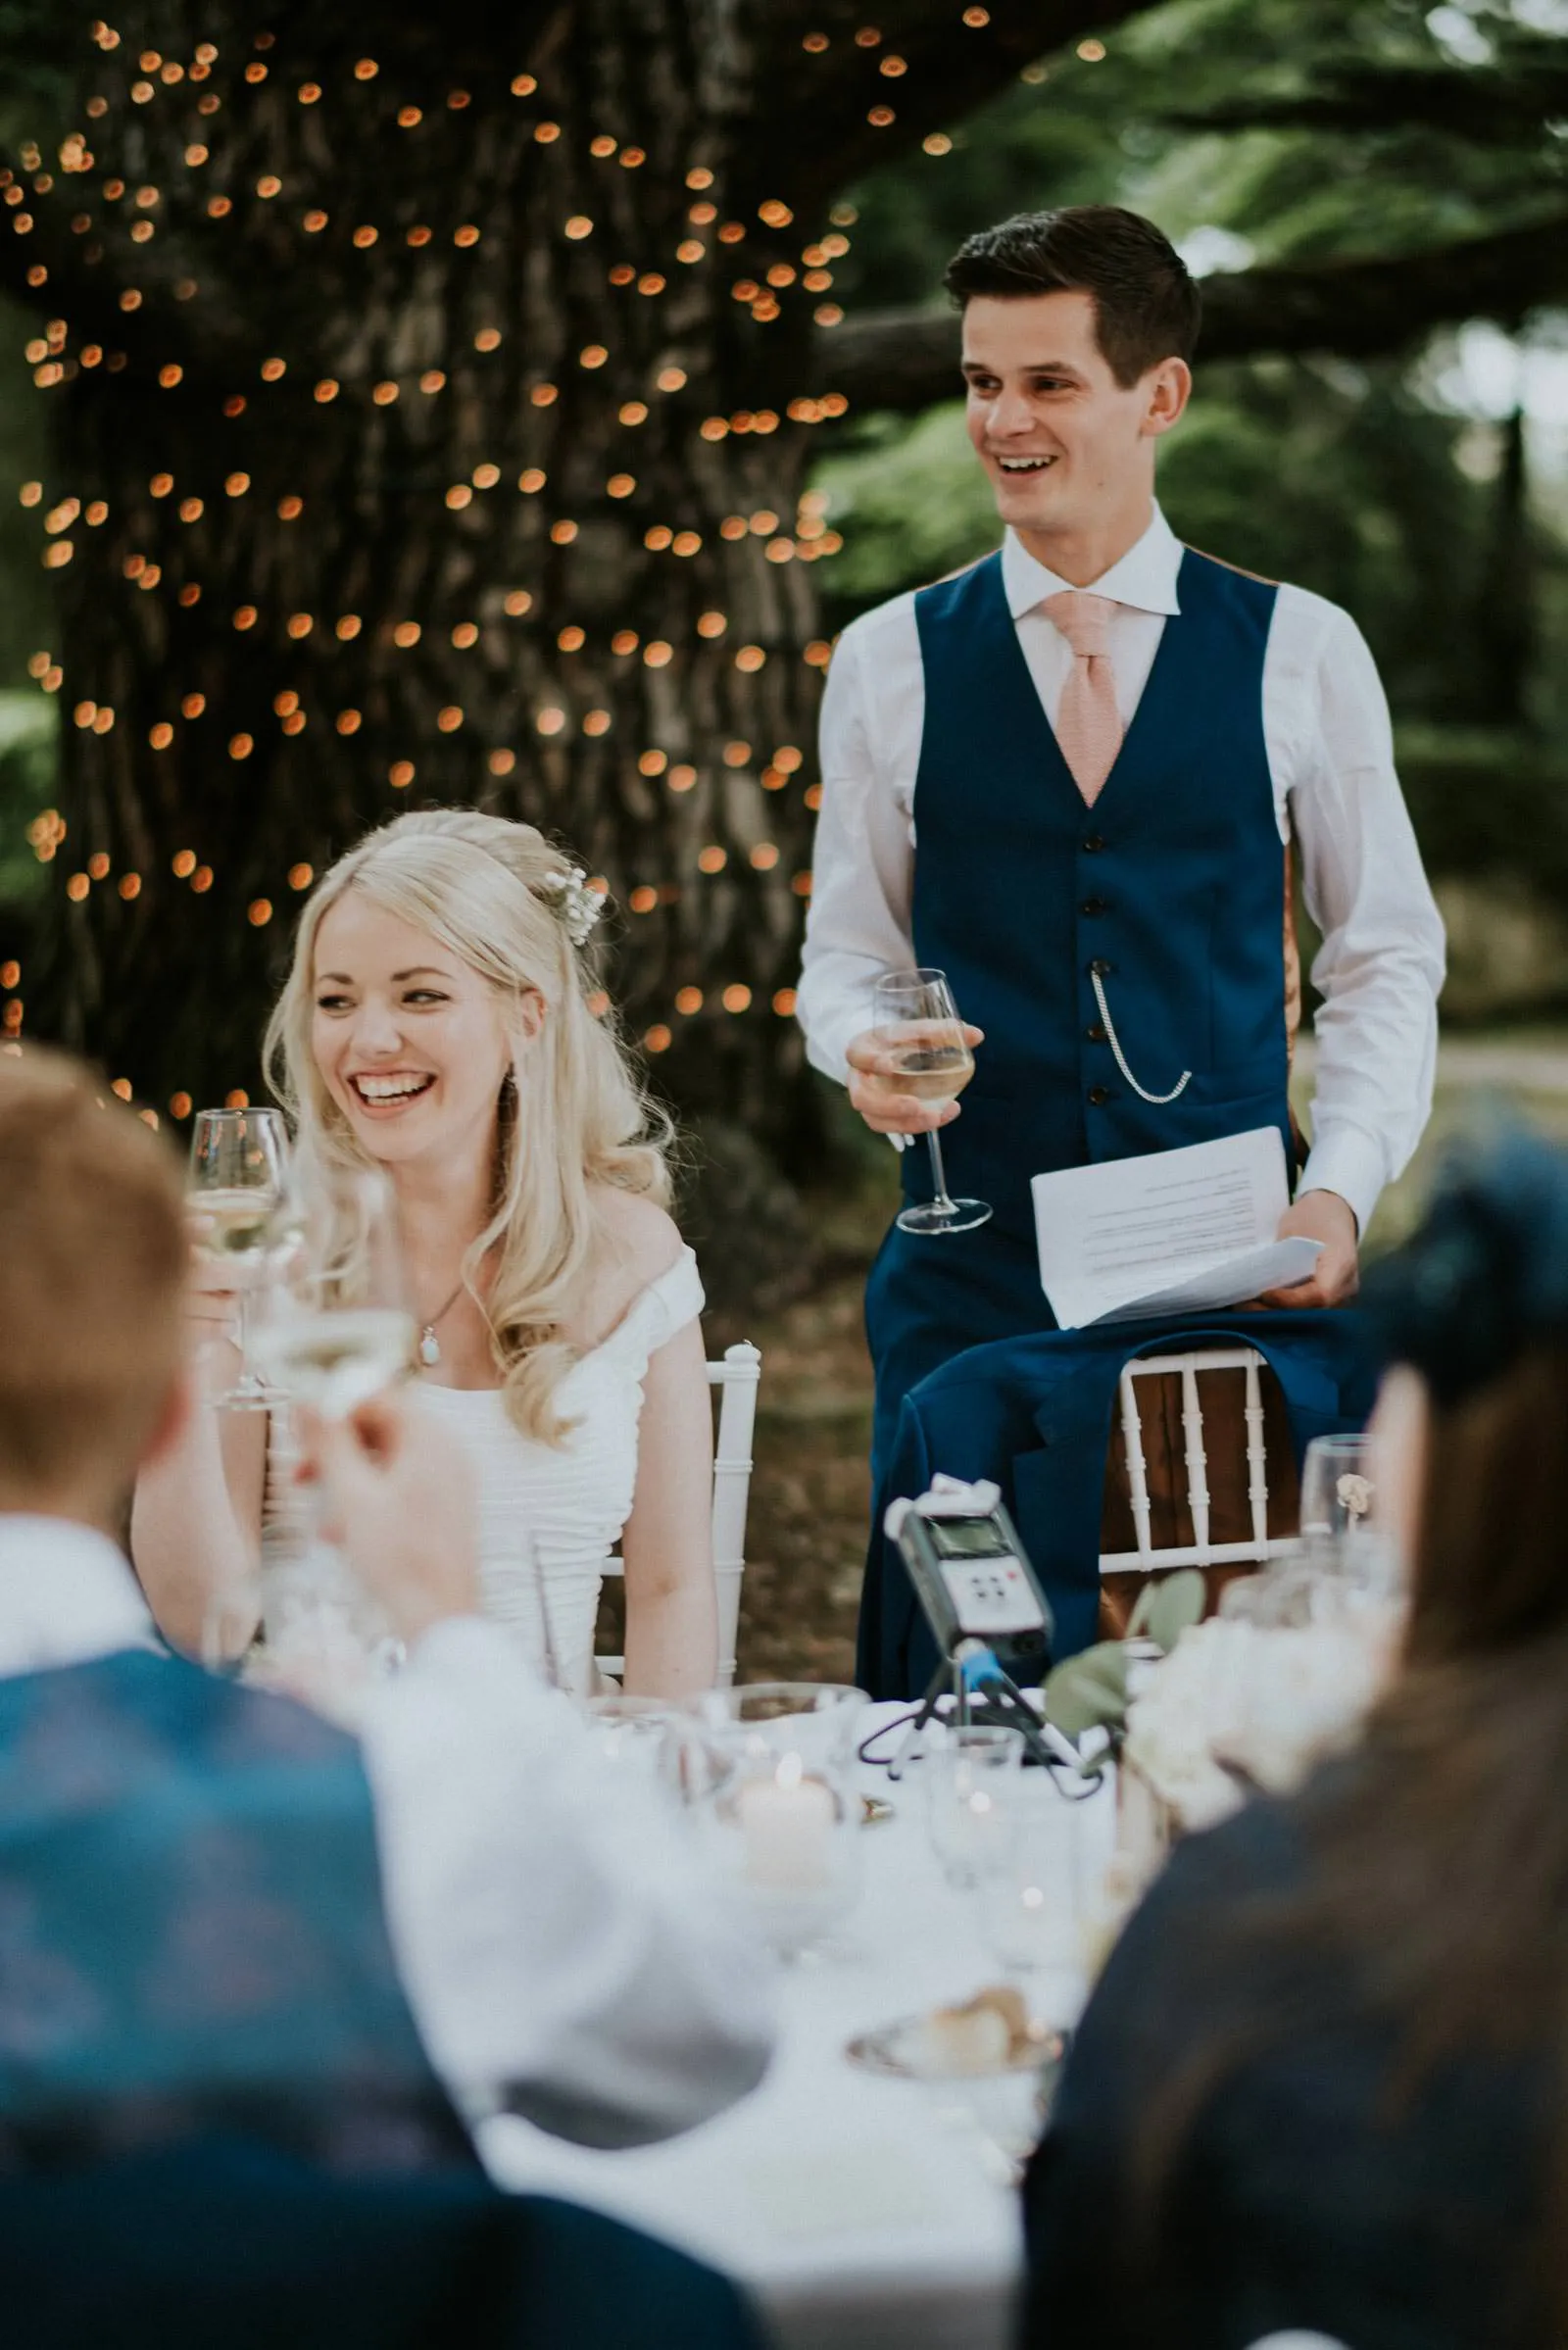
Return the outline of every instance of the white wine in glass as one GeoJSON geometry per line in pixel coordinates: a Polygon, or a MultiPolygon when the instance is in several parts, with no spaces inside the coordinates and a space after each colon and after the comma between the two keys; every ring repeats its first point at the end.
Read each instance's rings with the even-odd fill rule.
{"type": "Polygon", "coordinates": [[[411,1365],[414,1337],[413,1315],[392,1307],[367,1307],[279,1314],[258,1332],[254,1347],[270,1378],[279,1390],[329,1418],[342,1418],[395,1383],[411,1365]]]}
{"type": "Polygon", "coordinates": [[[220,1408],[267,1409],[270,1394],[255,1370],[251,1354],[250,1298],[266,1274],[269,1248],[287,1175],[289,1138],[280,1111],[247,1108],[198,1111],[193,1134],[187,1199],[193,1244],[219,1285],[235,1291],[238,1302],[240,1372],[232,1388],[215,1400],[220,1408]]]}
{"type": "MultiPolygon", "coordinates": [[[[945,973],[931,967],[884,975],[876,984],[873,1033],[882,1076],[891,1090],[942,1108],[956,1098],[973,1075],[973,1056],[945,973]]],[[[933,1129],[927,1132],[935,1190],[932,1200],[907,1204],[896,1218],[900,1229],[928,1236],[972,1230],[991,1218],[993,1210],[984,1200],[949,1197],[938,1133],[933,1129]]]]}
{"type": "Polygon", "coordinates": [[[394,1194],[385,1176],[368,1170],[325,1177],[312,1198],[300,1201],[284,1276],[253,1340],[258,1361],[282,1394],[339,1419],[397,1382],[414,1363],[416,1324],[408,1297],[394,1194]]]}

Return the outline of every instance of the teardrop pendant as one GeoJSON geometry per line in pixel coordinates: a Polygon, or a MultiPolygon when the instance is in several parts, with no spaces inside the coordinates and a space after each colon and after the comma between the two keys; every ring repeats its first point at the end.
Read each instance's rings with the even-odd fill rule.
{"type": "Polygon", "coordinates": [[[435,1367],[441,1361],[441,1349],[432,1325],[427,1324],[422,1329],[417,1349],[420,1362],[426,1367],[435,1367]]]}

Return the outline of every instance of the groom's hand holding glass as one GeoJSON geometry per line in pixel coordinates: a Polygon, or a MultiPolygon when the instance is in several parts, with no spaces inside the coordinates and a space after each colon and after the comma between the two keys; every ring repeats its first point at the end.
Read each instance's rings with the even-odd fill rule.
{"type": "MultiPolygon", "coordinates": [[[[956,1099],[920,1099],[902,1082],[904,1074],[881,1030],[873,1026],[853,1040],[846,1051],[851,1072],[848,1091],[851,1103],[874,1133],[903,1137],[933,1131],[952,1122],[960,1112],[956,1099]]],[[[970,1052],[983,1041],[983,1030],[970,1023],[962,1023],[963,1042],[970,1052]]]]}

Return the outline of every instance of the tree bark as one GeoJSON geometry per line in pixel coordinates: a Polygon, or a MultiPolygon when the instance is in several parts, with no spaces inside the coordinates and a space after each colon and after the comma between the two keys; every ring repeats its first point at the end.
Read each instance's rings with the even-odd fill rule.
{"type": "MultiPolygon", "coordinates": [[[[843,407],[803,252],[826,231],[825,198],[858,159],[867,94],[905,96],[856,43],[849,0],[814,9],[830,48],[806,52],[796,15],[742,0],[569,0],[519,21],[496,0],[368,11],[337,0],[279,0],[260,31],[246,0],[153,0],[87,53],[60,154],[21,160],[0,269],[50,320],[37,380],[54,409],[56,463],[39,514],[43,559],[59,566],[65,817],[43,970],[28,982],[28,1025],[90,1052],[155,1106],[258,1087],[255,1041],[286,958],[295,893],[368,826],[422,802],[480,804],[544,824],[608,880],[616,904],[603,973],[682,1106],[742,1117],[786,1152],[800,1110],[801,1047],[789,1011],[808,872],[812,730],[823,659],[810,572],[826,533],[799,498],[816,425],[843,407]],[[792,151],[815,67],[818,135],[792,151]]],[[[976,103],[1048,39],[1129,13],[1141,0],[998,0],[996,31],[949,25],[963,104],[976,103]]],[[[883,24],[885,57],[901,27],[945,95],[930,13],[906,1],[883,24]]],[[[882,154],[916,136],[922,112],[898,105],[882,154]]]]}

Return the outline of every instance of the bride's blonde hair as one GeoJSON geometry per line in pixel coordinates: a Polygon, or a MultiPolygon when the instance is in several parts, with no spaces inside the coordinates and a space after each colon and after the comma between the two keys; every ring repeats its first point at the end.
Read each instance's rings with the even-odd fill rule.
{"type": "Polygon", "coordinates": [[[294,1126],[296,1157],[308,1185],[313,1164],[324,1171],[372,1165],[321,1079],[312,1048],[315,946],[323,916],[350,891],[446,947],[493,989],[514,1052],[500,1102],[494,1215],[467,1251],[463,1271],[471,1291],[479,1263],[493,1248],[499,1254],[486,1309],[508,1412],[523,1435],[558,1444],[571,1426],[554,1409],[554,1391],[578,1354],[562,1336],[566,1305],[602,1234],[589,1187],[607,1184],[668,1204],[670,1126],[640,1088],[612,1023],[588,1008],[588,974],[573,934],[584,906],[581,874],[535,827],[469,810],[412,812],[371,833],[328,869],[304,907],[287,981],[270,1021],[264,1051],[270,1080],[294,1126]],[[545,1005],[539,1034],[526,1039],[521,1005],[531,993],[545,1005]]]}

